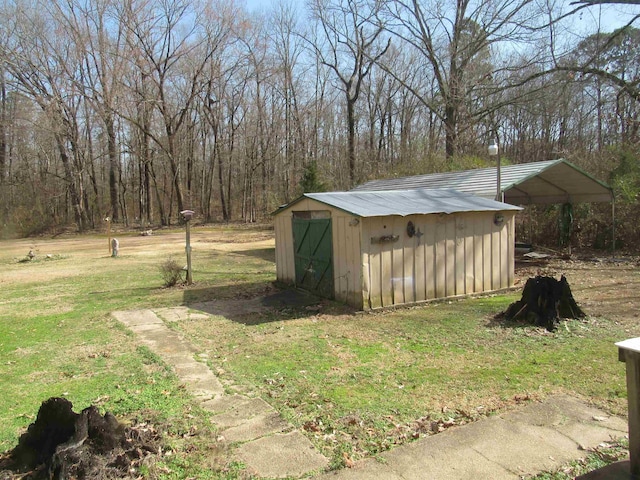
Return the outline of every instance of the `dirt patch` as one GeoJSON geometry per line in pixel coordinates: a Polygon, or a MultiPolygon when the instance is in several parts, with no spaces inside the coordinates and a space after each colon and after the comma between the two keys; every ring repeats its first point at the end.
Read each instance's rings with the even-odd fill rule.
{"type": "Polygon", "coordinates": [[[530,263],[520,261],[516,262],[516,282],[523,287],[528,278],[540,275],[558,278],[564,275],[571,286],[572,293],[579,306],[591,317],[603,317],[627,325],[635,325],[640,317],[640,257],[627,257],[614,259],[595,255],[583,255],[565,259],[556,257],[530,263]]]}

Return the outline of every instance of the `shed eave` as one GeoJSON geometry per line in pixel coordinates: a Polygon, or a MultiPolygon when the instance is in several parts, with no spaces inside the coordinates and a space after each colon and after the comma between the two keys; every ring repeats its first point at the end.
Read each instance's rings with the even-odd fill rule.
{"type": "Polygon", "coordinates": [[[550,195],[540,196],[505,193],[505,201],[519,205],[534,205],[532,204],[549,205],[563,203],[604,203],[613,201],[608,194],[588,195],[572,195],[568,196],[564,195],[550,195]]]}
{"type": "Polygon", "coordinates": [[[287,204],[281,206],[275,211],[270,214],[274,216],[292,207],[301,201],[306,198],[313,200],[328,206],[340,210],[357,217],[362,217],[357,213],[349,210],[332,204],[327,202],[320,199],[314,198],[310,195],[314,194],[306,194],[306,193],[287,204]]]}
{"type": "Polygon", "coordinates": [[[451,189],[410,189],[406,190],[394,190],[363,192],[333,192],[310,194],[305,194],[306,197],[362,218],[373,217],[444,214],[487,211],[494,212],[500,211],[519,210],[519,207],[451,189]]]}

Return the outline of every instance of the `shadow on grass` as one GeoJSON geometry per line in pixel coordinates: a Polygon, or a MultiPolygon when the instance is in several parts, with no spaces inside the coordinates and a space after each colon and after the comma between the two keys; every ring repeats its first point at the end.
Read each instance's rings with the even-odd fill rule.
{"type": "Polygon", "coordinates": [[[582,319],[560,318],[555,324],[553,330],[549,331],[545,325],[538,324],[533,320],[529,321],[525,319],[509,319],[504,315],[504,311],[489,317],[486,326],[490,328],[497,328],[508,329],[516,331],[519,330],[533,332],[537,332],[531,334],[542,335],[552,335],[562,328],[570,327],[574,324],[581,324],[586,322],[582,319]]]}
{"type": "Polygon", "coordinates": [[[507,305],[503,310],[488,316],[487,326],[491,328],[514,329],[518,329],[535,328],[539,326],[535,324],[536,323],[520,317],[516,319],[508,317],[507,312],[512,309],[519,299],[507,305]]]}
{"type": "Polygon", "coordinates": [[[250,257],[262,260],[270,263],[275,264],[275,247],[269,247],[267,248],[261,248],[245,250],[240,249],[236,250],[231,250],[227,251],[217,250],[212,251],[210,254],[215,257],[222,257],[226,256],[239,257],[250,257]]]}
{"type": "Polygon", "coordinates": [[[136,288],[122,288],[103,290],[90,291],[86,292],[86,295],[105,295],[114,296],[114,295],[122,292],[131,293],[137,293],[141,294],[144,293],[149,294],[162,287],[138,287],[136,288]]]}
{"type": "Polygon", "coordinates": [[[516,329],[523,329],[527,328],[536,327],[537,326],[533,324],[522,320],[516,320],[508,319],[504,314],[504,312],[499,312],[499,313],[492,315],[488,317],[487,326],[491,328],[516,329]]]}
{"type": "Polygon", "coordinates": [[[232,321],[246,325],[257,325],[279,321],[303,318],[314,316],[328,309],[332,310],[335,303],[299,289],[282,287],[265,283],[247,283],[247,284],[228,286],[217,286],[186,290],[183,297],[184,304],[190,308],[212,315],[222,316],[232,321]]]}
{"type": "MultiPolygon", "coordinates": [[[[252,282],[241,282],[242,278],[247,276],[244,274],[237,274],[231,283],[219,285],[208,285],[188,287],[183,291],[183,304],[189,306],[193,304],[205,304],[219,302],[226,302],[234,300],[244,300],[265,295],[269,293],[273,288],[272,284],[268,281],[252,282]]],[[[221,272],[216,275],[228,279],[234,276],[228,273],[221,272]]]]}
{"type": "Polygon", "coordinates": [[[258,258],[268,262],[275,263],[275,250],[274,246],[269,248],[264,248],[248,250],[242,250],[232,251],[236,255],[249,256],[258,258]]]}

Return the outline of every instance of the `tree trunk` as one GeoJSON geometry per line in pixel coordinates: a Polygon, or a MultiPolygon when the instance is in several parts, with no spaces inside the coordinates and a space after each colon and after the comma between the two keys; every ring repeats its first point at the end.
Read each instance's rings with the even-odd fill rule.
{"type": "Polygon", "coordinates": [[[175,158],[175,139],[169,128],[167,129],[168,139],[168,150],[167,155],[169,159],[171,171],[178,209],[178,213],[184,210],[184,201],[180,179],[180,171],[179,166],[175,158]]]}
{"type": "Polygon", "coordinates": [[[63,166],[68,187],[69,198],[77,227],[79,232],[83,232],[86,228],[81,196],[76,185],[75,174],[70,161],[69,156],[65,148],[63,139],[57,134],[55,134],[55,139],[63,166]]]}
{"type": "Polygon", "coordinates": [[[4,71],[0,69],[0,187],[4,183],[6,174],[7,144],[7,139],[6,128],[8,119],[7,116],[7,105],[6,86],[4,76],[4,71]]]}
{"type": "Polygon", "coordinates": [[[224,221],[229,221],[229,213],[227,205],[225,191],[224,187],[224,183],[223,166],[220,158],[218,161],[218,172],[219,190],[221,206],[222,213],[224,221]]]}
{"type": "Polygon", "coordinates": [[[118,204],[118,178],[117,178],[119,167],[117,148],[116,136],[113,117],[109,115],[104,119],[107,137],[107,141],[109,162],[109,185],[110,201],[111,215],[113,222],[119,222],[120,220],[118,204]]]}
{"type": "Polygon", "coordinates": [[[157,178],[154,167],[153,168],[153,163],[149,162],[148,164],[150,176],[154,186],[154,190],[156,197],[160,219],[161,226],[167,226],[168,223],[165,215],[165,211],[160,192],[158,185],[157,178]]]}
{"type": "Polygon", "coordinates": [[[553,331],[561,318],[579,319],[586,315],[575,301],[566,278],[563,275],[559,281],[552,277],[537,276],[533,278],[529,278],[524,286],[521,300],[513,303],[505,311],[497,315],[508,320],[523,319],[535,325],[544,326],[548,331],[553,331]]]}
{"type": "Polygon", "coordinates": [[[445,151],[446,157],[449,161],[456,155],[457,151],[457,108],[452,103],[448,102],[445,108],[445,117],[444,121],[445,127],[445,151]]]}
{"type": "Polygon", "coordinates": [[[348,155],[349,177],[349,183],[348,187],[351,188],[355,186],[356,182],[356,164],[355,141],[355,101],[349,97],[347,92],[347,116],[348,138],[348,155]]]}

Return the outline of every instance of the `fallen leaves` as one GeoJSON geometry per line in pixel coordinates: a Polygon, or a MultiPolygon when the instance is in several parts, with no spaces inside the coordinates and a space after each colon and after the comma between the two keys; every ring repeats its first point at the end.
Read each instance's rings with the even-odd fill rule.
{"type": "Polygon", "coordinates": [[[353,468],[355,465],[355,463],[351,457],[345,452],[343,452],[343,460],[345,467],[349,468],[353,468]]]}

